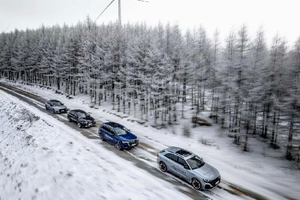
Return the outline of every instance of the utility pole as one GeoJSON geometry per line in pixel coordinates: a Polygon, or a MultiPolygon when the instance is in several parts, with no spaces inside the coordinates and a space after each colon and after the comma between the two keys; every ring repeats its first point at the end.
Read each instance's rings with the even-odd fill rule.
{"type": "Polygon", "coordinates": [[[121,0],[118,0],[118,16],[119,22],[119,26],[122,27],[121,16],[121,0]]]}

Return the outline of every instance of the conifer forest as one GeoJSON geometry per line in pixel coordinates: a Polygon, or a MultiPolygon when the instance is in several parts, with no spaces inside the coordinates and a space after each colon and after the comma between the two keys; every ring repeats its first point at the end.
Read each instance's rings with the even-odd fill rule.
{"type": "Polygon", "coordinates": [[[25,84],[51,88],[68,96],[74,96],[82,94],[89,95],[91,105],[111,104],[114,110],[130,115],[139,117],[143,121],[171,126],[181,119],[188,117],[187,111],[193,109],[196,117],[200,112],[211,111],[210,118],[232,137],[234,144],[243,144],[243,149],[247,151],[247,139],[254,137],[267,141],[272,149],[286,148],[286,159],[294,159],[293,148],[299,144],[300,138],[300,38],[295,44],[290,44],[282,37],[275,35],[271,43],[267,44],[263,28],[258,30],[255,35],[250,35],[245,24],[227,34],[226,39],[221,41],[218,30],[212,35],[208,35],[203,27],[191,30],[184,31],[176,24],[161,24],[151,27],[144,23],[134,24],[125,24],[121,27],[116,23],[97,25],[88,18],[84,22],[80,22],[74,26],[63,26],[41,27],[35,30],[18,30],[8,33],[0,33],[0,77],[25,84]]]}

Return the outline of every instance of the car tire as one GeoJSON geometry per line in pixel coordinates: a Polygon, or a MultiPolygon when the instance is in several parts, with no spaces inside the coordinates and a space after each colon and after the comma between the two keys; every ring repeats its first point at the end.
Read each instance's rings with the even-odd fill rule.
{"type": "Polygon", "coordinates": [[[99,136],[102,141],[105,141],[104,137],[102,133],[99,133],[99,136]]]}
{"type": "Polygon", "coordinates": [[[191,182],[192,187],[196,190],[201,190],[202,188],[201,182],[195,178],[193,178],[191,182]]]}
{"type": "Polygon", "coordinates": [[[48,107],[46,106],[45,107],[45,108],[48,112],[48,107]]]}
{"type": "Polygon", "coordinates": [[[72,122],[71,118],[69,117],[68,116],[68,121],[71,122],[72,122]]]}
{"type": "Polygon", "coordinates": [[[159,162],[159,167],[162,172],[167,172],[167,165],[162,161],[159,162]]]}
{"type": "Polygon", "coordinates": [[[54,114],[56,113],[54,107],[52,110],[53,115],[54,114]]]}
{"type": "Polygon", "coordinates": [[[121,151],[122,150],[122,146],[120,142],[117,142],[115,146],[116,146],[117,149],[121,151]]]}
{"type": "Polygon", "coordinates": [[[83,128],[82,127],[81,123],[78,122],[77,124],[79,128],[83,128]]]}

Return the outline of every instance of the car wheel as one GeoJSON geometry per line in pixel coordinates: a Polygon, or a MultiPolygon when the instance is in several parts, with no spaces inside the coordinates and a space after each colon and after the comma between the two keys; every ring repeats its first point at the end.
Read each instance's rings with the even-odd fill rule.
{"type": "Polygon", "coordinates": [[[159,163],[159,167],[162,172],[166,172],[167,170],[167,166],[164,162],[160,161],[159,163]]]}
{"type": "Polygon", "coordinates": [[[194,189],[199,190],[201,190],[202,186],[200,181],[195,178],[193,178],[191,184],[192,185],[194,189]]]}
{"type": "Polygon", "coordinates": [[[45,109],[48,110],[48,108],[49,107],[45,106],[45,109]]]}
{"type": "Polygon", "coordinates": [[[78,122],[77,124],[79,128],[83,128],[82,127],[81,123],[78,122]]]}
{"type": "Polygon", "coordinates": [[[99,133],[99,136],[102,141],[104,141],[105,140],[102,133],[99,133]]]}
{"type": "Polygon", "coordinates": [[[71,122],[72,122],[71,118],[68,117],[68,121],[71,122]]]}
{"type": "Polygon", "coordinates": [[[55,109],[53,107],[52,112],[54,115],[55,113],[55,109]]]}
{"type": "Polygon", "coordinates": [[[118,150],[122,150],[122,146],[120,142],[117,142],[119,143],[115,143],[117,144],[115,145],[118,150]]]}

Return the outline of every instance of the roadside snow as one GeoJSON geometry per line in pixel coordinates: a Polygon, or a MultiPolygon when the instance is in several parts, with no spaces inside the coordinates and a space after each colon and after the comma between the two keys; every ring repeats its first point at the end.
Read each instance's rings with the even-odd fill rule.
{"type": "Polygon", "coordinates": [[[89,199],[111,199],[115,200],[122,199],[140,200],[145,199],[190,199],[175,189],[173,185],[163,180],[157,178],[138,168],[128,161],[124,160],[106,149],[97,143],[86,138],[67,126],[35,108],[1,91],[0,92],[0,200],[12,200],[23,199],[27,200],[64,199],[88,200],[89,199]]]}

